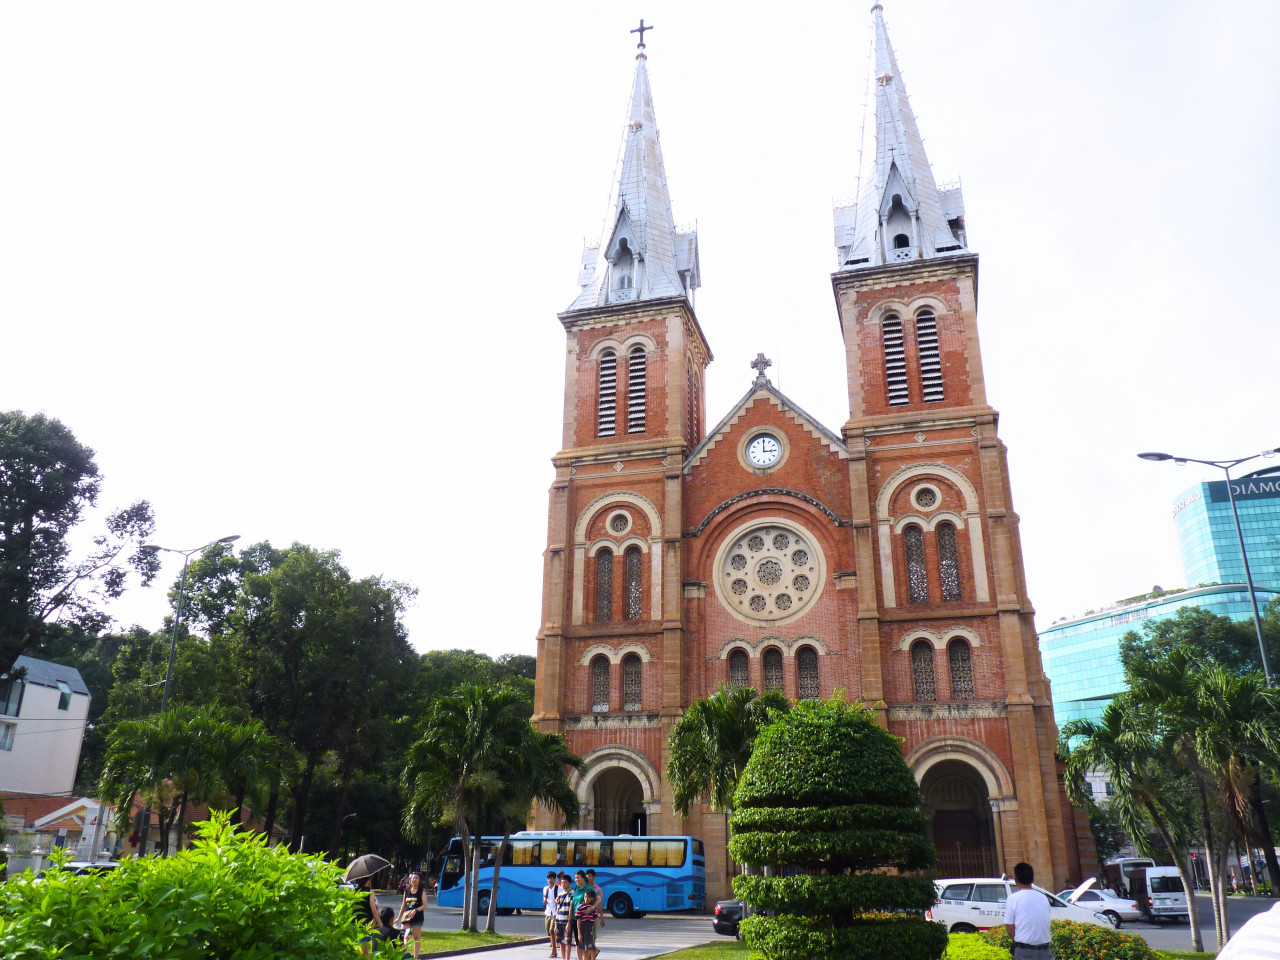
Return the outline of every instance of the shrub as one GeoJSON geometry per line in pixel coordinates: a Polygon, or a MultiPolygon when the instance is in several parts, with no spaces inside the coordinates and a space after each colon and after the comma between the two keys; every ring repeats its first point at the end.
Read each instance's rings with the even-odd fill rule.
{"type": "Polygon", "coordinates": [[[898,740],[876,724],[870,711],[837,698],[831,702],[805,701],[765,729],[757,739],[735,796],[730,853],[738,861],[756,866],[799,868],[804,873],[790,876],[742,876],[734,879],[734,893],[756,909],[775,912],[772,916],[757,913],[741,922],[742,934],[752,948],[772,960],[938,960],[947,945],[946,930],[920,915],[937,900],[931,879],[885,872],[930,867],[936,855],[926,839],[918,786],[902,758],[898,740]]]}
{"type": "Polygon", "coordinates": [[[360,934],[352,921],[356,895],[339,889],[340,870],[318,858],[292,854],[281,848],[267,849],[263,836],[233,832],[225,814],[215,814],[213,821],[198,825],[199,838],[187,849],[167,859],[148,857],[125,860],[110,874],[76,876],[54,865],[39,882],[27,875],[12,879],[1,888],[4,904],[0,914],[0,955],[10,960],[34,960],[57,956],[90,960],[154,958],[169,960],[253,960],[269,958],[355,957],[360,934]]]}
{"type": "Polygon", "coordinates": [[[956,933],[949,936],[947,950],[942,960],[1012,960],[1012,954],[1008,949],[995,945],[978,933],[956,933]]]}
{"type": "MultiPolygon", "coordinates": [[[[1055,960],[1160,960],[1160,956],[1140,937],[1119,932],[1111,928],[1069,921],[1051,921],[1051,938],[1055,960]]],[[[1006,949],[1011,949],[1011,940],[1001,925],[981,934],[988,942],[1006,949]]]]}

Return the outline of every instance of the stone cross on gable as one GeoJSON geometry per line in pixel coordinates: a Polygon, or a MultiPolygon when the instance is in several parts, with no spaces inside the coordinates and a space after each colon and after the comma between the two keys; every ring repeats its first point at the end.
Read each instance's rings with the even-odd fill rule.
{"type": "Polygon", "coordinates": [[[750,364],[751,367],[757,371],[757,382],[766,380],[765,371],[772,366],[772,361],[766,358],[762,352],[757,354],[757,356],[750,364]]]}

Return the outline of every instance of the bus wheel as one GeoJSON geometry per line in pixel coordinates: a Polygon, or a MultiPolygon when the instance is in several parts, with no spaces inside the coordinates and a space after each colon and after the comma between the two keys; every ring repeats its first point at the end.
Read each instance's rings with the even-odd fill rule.
{"type": "Polygon", "coordinates": [[[608,908],[612,916],[617,919],[624,919],[633,915],[633,905],[631,900],[626,894],[618,893],[612,896],[608,902],[608,908]]]}
{"type": "Polygon", "coordinates": [[[478,915],[485,916],[488,914],[490,903],[490,891],[486,890],[479,891],[477,905],[478,915]]]}

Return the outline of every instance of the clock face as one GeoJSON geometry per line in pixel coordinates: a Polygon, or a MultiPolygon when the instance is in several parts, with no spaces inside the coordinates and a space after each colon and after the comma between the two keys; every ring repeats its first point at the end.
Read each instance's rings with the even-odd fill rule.
{"type": "Polygon", "coordinates": [[[754,438],[749,445],[746,452],[747,458],[752,465],[759,467],[767,467],[777,462],[781,453],[781,444],[777,438],[769,434],[761,434],[754,438]]]}

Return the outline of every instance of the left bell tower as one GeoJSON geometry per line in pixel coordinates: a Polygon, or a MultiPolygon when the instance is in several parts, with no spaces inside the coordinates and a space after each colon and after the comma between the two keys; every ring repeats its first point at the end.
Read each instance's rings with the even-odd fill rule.
{"type": "Polygon", "coordinates": [[[543,730],[563,733],[571,749],[589,762],[578,784],[584,825],[619,833],[656,830],[671,805],[661,774],[647,758],[664,755],[667,737],[686,701],[686,637],[682,581],[682,466],[705,432],[704,383],[711,352],[693,308],[700,277],[696,232],[675,226],[659,140],[643,39],[641,32],[619,166],[601,238],[584,249],[575,300],[559,316],[566,338],[562,447],[553,459],[556,473],[550,496],[534,719],[543,730]],[[633,802],[613,797],[617,766],[636,774],[640,789],[633,802]],[[633,822],[638,815],[652,818],[646,825],[633,822]]]}

